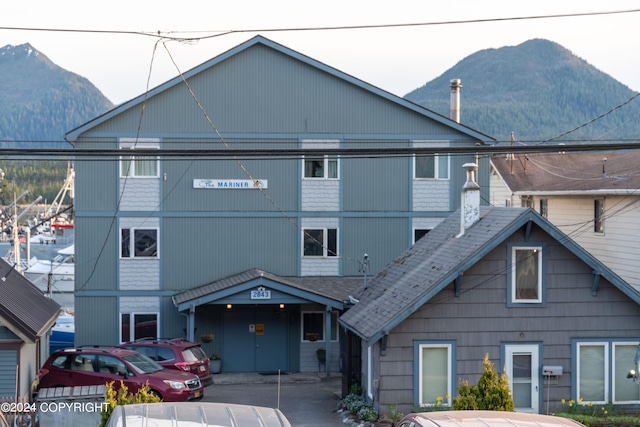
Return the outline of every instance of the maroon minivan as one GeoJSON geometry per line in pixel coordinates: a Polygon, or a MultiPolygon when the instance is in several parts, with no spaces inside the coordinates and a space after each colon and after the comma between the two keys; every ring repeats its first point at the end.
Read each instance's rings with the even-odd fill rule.
{"type": "Polygon", "coordinates": [[[135,392],[148,383],[152,393],[169,402],[196,400],[203,398],[203,387],[198,376],[187,372],[165,369],[154,361],[144,355],[132,350],[112,347],[97,347],[88,347],[70,348],[56,351],[49,357],[40,370],[38,390],[45,388],[96,385],[102,385],[113,381],[115,388],[119,387],[121,380],[127,386],[130,392],[135,392]]]}

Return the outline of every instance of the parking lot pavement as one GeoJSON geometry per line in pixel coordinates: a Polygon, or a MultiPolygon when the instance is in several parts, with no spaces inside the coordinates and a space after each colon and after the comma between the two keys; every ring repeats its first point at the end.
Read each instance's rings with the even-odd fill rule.
{"type": "Polygon", "coordinates": [[[238,374],[214,374],[214,384],[205,388],[205,395],[202,401],[246,404],[278,408],[282,411],[294,427],[329,427],[344,426],[341,415],[336,412],[341,398],[341,376],[335,376],[327,379],[324,374],[304,373],[281,375],[263,375],[255,373],[242,373],[238,374]]]}

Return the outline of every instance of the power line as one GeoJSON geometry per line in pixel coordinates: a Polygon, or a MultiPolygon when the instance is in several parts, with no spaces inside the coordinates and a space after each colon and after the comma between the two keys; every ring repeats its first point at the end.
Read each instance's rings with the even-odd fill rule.
{"type": "MultiPolygon", "coordinates": [[[[228,146],[221,148],[193,149],[148,149],[144,148],[126,151],[119,149],[52,149],[0,148],[0,160],[22,156],[32,159],[36,157],[58,157],[91,158],[95,159],[104,158],[118,158],[124,155],[128,157],[189,158],[195,157],[205,160],[231,158],[247,158],[272,159],[332,156],[339,156],[345,158],[364,158],[409,157],[415,155],[449,155],[490,154],[564,152],[577,152],[635,150],[640,149],[640,143],[612,143],[610,144],[545,145],[519,145],[515,146],[499,145],[477,145],[446,147],[403,147],[321,148],[232,148],[228,146]]],[[[209,142],[215,143],[220,141],[213,140],[209,142]]],[[[186,144],[190,141],[182,141],[186,144]]]]}
{"type": "Polygon", "coordinates": [[[233,34],[246,33],[287,32],[318,31],[357,30],[416,27],[469,24],[516,21],[582,17],[638,13],[640,9],[619,10],[540,15],[532,15],[497,18],[491,18],[460,20],[435,21],[406,23],[396,23],[361,25],[302,27],[262,28],[231,30],[183,31],[141,31],[119,30],[71,29],[43,27],[0,27],[0,30],[21,31],[55,32],[78,33],[110,34],[115,35],[132,35],[158,38],[183,42],[202,40],[233,34]],[[194,37],[180,37],[170,36],[170,34],[194,33],[206,32],[215,34],[194,37]]]}

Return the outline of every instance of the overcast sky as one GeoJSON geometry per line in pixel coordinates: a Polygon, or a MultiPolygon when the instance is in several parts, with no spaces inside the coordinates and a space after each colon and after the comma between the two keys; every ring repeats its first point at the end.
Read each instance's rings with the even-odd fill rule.
{"type": "Polygon", "coordinates": [[[640,12],[593,16],[450,24],[444,22],[528,17],[535,16],[633,10],[640,10],[640,2],[636,0],[540,0],[528,2],[513,0],[462,0],[454,1],[398,0],[392,1],[328,0],[312,2],[301,0],[232,0],[188,0],[171,2],[164,0],[114,0],[96,3],[83,0],[34,0],[24,3],[13,1],[3,5],[0,17],[0,46],[29,43],[63,68],[87,78],[112,102],[119,104],[144,93],[150,78],[150,87],[154,87],[202,63],[258,34],[401,97],[435,78],[469,55],[483,49],[513,46],[534,38],[544,38],[558,43],[597,68],[636,91],[640,89],[640,12]],[[169,41],[154,48],[159,38],[132,34],[109,34],[110,30],[199,37],[221,35],[191,43],[169,41]],[[352,26],[413,24],[438,23],[433,25],[365,29],[267,32],[254,30],[352,26]],[[15,28],[76,30],[100,30],[101,34],[60,31],[9,30],[15,28]]]}

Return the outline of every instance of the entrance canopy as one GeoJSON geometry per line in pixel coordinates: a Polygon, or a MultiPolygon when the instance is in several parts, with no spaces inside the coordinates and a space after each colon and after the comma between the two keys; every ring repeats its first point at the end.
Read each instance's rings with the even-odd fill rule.
{"type": "MultiPolygon", "coordinates": [[[[173,302],[179,312],[186,312],[188,316],[187,335],[193,335],[194,313],[198,306],[209,304],[301,304],[314,303],[323,305],[328,309],[345,310],[350,304],[349,296],[354,294],[363,283],[363,279],[355,277],[282,277],[257,269],[253,269],[218,280],[180,293],[173,296],[173,302]]],[[[187,339],[193,340],[193,336],[188,336],[187,339]]]]}
{"type": "Polygon", "coordinates": [[[339,310],[344,310],[349,303],[349,297],[363,282],[363,278],[323,277],[282,277],[257,269],[252,269],[199,287],[193,288],[173,296],[173,302],[179,312],[187,311],[204,304],[225,304],[229,303],[242,304],[266,304],[283,303],[287,304],[316,303],[329,306],[339,310]]]}

